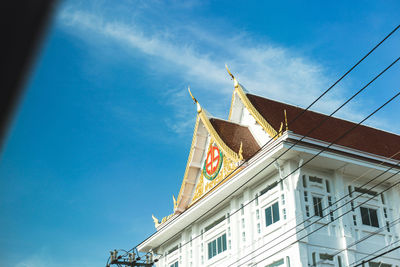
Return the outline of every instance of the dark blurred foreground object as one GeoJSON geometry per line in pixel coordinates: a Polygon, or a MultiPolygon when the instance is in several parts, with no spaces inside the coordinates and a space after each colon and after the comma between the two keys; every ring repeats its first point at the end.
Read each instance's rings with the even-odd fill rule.
{"type": "Polygon", "coordinates": [[[1,24],[0,35],[1,39],[0,62],[1,66],[0,77],[0,154],[4,143],[8,126],[10,126],[11,119],[30,73],[37,52],[39,52],[40,44],[43,37],[57,1],[55,0],[8,0],[0,2],[0,18],[1,24]]]}

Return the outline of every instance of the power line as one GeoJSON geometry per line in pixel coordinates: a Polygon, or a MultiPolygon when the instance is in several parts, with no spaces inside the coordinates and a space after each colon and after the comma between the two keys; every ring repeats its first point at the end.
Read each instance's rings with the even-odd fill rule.
{"type": "MultiPolygon", "coordinates": [[[[379,249],[358,260],[355,261],[348,266],[350,267],[352,265],[357,263],[361,261],[361,262],[369,256],[376,256],[375,254],[399,242],[400,242],[400,240],[398,240],[396,241],[391,243],[387,245],[386,246],[379,249]]],[[[365,264],[365,261],[364,262],[365,264]]]]}
{"type": "MultiPolygon", "coordinates": [[[[355,197],[350,199],[349,201],[345,202],[340,206],[330,210],[330,212],[325,214],[317,220],[308,225],[302,229],[296,232],[292,235],[286,238],[284,241],[308,228],[309,227],[314,224],[318,223],[318,222],[332,213],[336,211],[357,199],[365,194],[370,193],[372,189],[388,181],[393,175],[387,178],[376,184],[372,187],[363,192],[355,197]]],[[[400,164],[400,162],[395,165],[387,169],[383,172],[373,178],[366,183],[359,187],[361,188],[365,187],[365,186],[383,175],[395,167],[398,167],[400,164]]],[[[269,241],[271,242],[278,239],[290,231],[297,228],[297,227],[301,226],[308,220],[316,216],[316,215],[311,216],[311,217],[304,220],[285,232],[284,234],[278,236],[271,240],[269,241]]],[[[341,200],[345,199],[348,196],[350,196],[350,192],[338,200],[333,203],[322,210],[322,212],[327,209],[332,207],[341,200]]],[[[242,258],[238,260],[238,261],[244,258],[243,256],[242,258]]],[[[263,248],[261,247],[256,250],[263,248]]],[[[396,154],[400,152],[400,151],[396,153],[396,154]]],[[[339,218],[342,216],[338,217],[339,218]]]]}
{"type": "Polygon", "coordinates": [[[365,261],[362,261],[362,263],[360,263],[352,267],[354,267],[363,266],[364,264],[369,262],[375,259],[387,254],[400,248],[400,245],[387,251],[376,256],[369,259],[365,261]]]}
{"type": "MultiPolygon", "coordinates": [[[[400,56],[389,65],[371,80],[348,99],[334,111],[323,120],[316,126],[309,131],[293,144],[286,150],[270,163],[265,166],[244,183],[232,192],[225,197],[211,209],[207,211],[202,215],[193,222],[195,222],[203,217],[212,210],[219,206],[220,204],[231,196],[252,180],[263,171],[277,161],[281,157],[289,151],[295,146],[303,140],[308,135],[312,132],[319,128],[323,124],[337,112],[358,95],[381,76],[395,64],[400,60],[400,56]]],[[[300,166],[295,169],[285,177],[280,179],[280,183],[284,180],[289,176],[311,161],[344,137],[349,133],[382,108],[388,103],[394,99],[397,95],[390,100],[363,120],[348,130],[338,138],[325,147],[315,155],[308,160],[300,166]]],[[[246,204],[247,205],[256,199],[255,197],[246,204]]],[[[160,246],[172,239],[170,238],[162,243],[160,246]]],[[[225,180],[224,178],[220,183],[225,180]]],[[[196,238],[201,235],[199,235],[194,238],[196,238]]]]}
{"type": "MultiPolygon", "coordinates": [[[[318,153],[306,162],[304,163],[289,174],[285,177],[281,179],[281,181],[285,179],[296,171],[300,168],[307,164],[309,162],[324,151],[328,148],[333,144],[345,136],[355,128],[357,127],[366,120],[372,116],[378,111],[390,102],[400,94],[400,93],[398,93],[384,104],[377,109],[372,113],[356,125],[347,131],[341,136],[333,142],[328,146],[323,149],[318,153]]],[[[251,202],[255,200],[255,198],[251,200],[245,205],[245,206],[249,205],[251,202]]],[[[240,210],[241,209],[239,209],[232,213],[233,214],[234,214],[240,210]]],[[[195,236],[195,238],[198,238],[202,234],[195,236]]],[[[187,242],[183,245],[185,245],[190,242],[187,242]]],[[[168,242],[168,240],[165,242],[163,242],[164,245],[164,243],[168,242]]],[[[256,175],[252,177],[254,178],[257,174],[256,175]]]]}
{"type": "MultiPolygon", "coordinates": [[[[356,127],[372,116],[381,109],[389,103],[394,99],[400,95],[400,92],[399,92],[373,112],[357,124],[347,131],[344,135],[340,136],[339,139],[344,137],[347,133],[351,131],[356,127]]],[[[300,166],[302,167],[313,159],[324,151],[324,148],[305,163],[300,166]]],[[[313,222],[305,227],[301,230],[299,231],[302,231],[307,228],[316,223],[317,222],[313,222]]],[[[283,178],[285,179],[290,175],[300,168],[300,167],[299,167],[283,178]]],[[[338,141],[336,139],[335,141],[331,143],[328,147],[334,143],[338,141]]],[[[339,218],[343,216],[343,215],[349,213],[347,212],[338,217],[339,218]]],[[[394,176],[395,175],[389,176],[390,177],[385,180],[387,180],[394,176]]],[[[236,261],[237,262],[244,258],[245,257],[243,257],[236,261]]],[[[275,238],[272,241],[282,236],[282,235],[275,238]]],[[[307,235],[298,240],[300,240],[304,238],[309,235],[307,235]]],[[[289,237],[287,237],[287,238],[282,241],[286,241],[289,237]]],[[[396,174],[400,172],[400,170],[399,170],[396,174]]],[[[289,230],[295,229],[295,227],[291,229],[289,230]]],[[[297,234],[299,232],[297,232],[293,234],[297,234]]],[[[370,190],[375,187],[375,186],[370,189],[370,190]]],[[[320,229],[322,228],[318,228],[318,230],[320,229]]],[[[255,257],[253,255],[253,257],[251,259],[255,257]]],[[[324,217],[327,216],[326,214],[324,217]]],[[[304,219],[303,224],[305,221],[304,219]]],[[[316,231],[311,232],[312,233],[316,231]]],[[[259,249],[262,247],[258,248],[259,249]]],[[[247,254],[246,257],[248,256],[247,254]]],[[[249,260],[245,261],[246,262],[249,260]]]]}
{"type": "MultiPolygon", "coordinates": [[[[228,197],[237,191],[265,169],[286,153],[312,132],[318,128],[330,118],[334,114],[342,108],[356,96],[368,87],[372,83],[390,68],[396,63],[397,63],[400,58],[400,56],[388,66],[363,87],[358,91],[354,94],[343,104],[328,116],[328,117],[315,127],[311,129],[308,133],[298,140],[293,144],[285,151],[281,154],[272,162],[266,166],[262,169],[245,183],[228,196],[228,197]]],[[[387,104],[387,102],[368,116],[363,120],[351,128],[328,145],[328,146],[323,149],[300,166],[295,169],[290,173],[283,178],[279,181],[281,182],[311,161],[319,155],[324,151],[336,143],[353,130],[360,125],[366,120],[373,115],[387,104]]],[[[255,200],[255,198],[246,204],[248,205],[251,202],[255,200]]],[[[395,97],[389,100],[389,102],[393,100],[397,95],[395,97]]]]}
{"type": "MultiPolygon", "coordinates": [[[[374,232],[370,233],[369,235],[365,236],[349,245],[345,248],[340,250],[337,252],[331,255],[333,257],[341,253],[351,247],[363,242],[371,237],[376,235],[384,230],[389,226],[386,225],[384,225],[374,232]]],[[[400,222],[400,218],[399,218],[395,220],[393,220],[390,224],[390,226],[392,226],[400,222]]],[[[325,260],[321,260],[317,262],[312,264],[311,267],[315,267],[318,266],[319,263],[323,263],[324,261],[325,260]]],[[[371,254],[367,255],[370,256],[371,256],[371,254]]]]}
{"type": "MultiPolygon", "coordinates": [[[[320,211],[322,212],[327,209],[331,209],[329,213],[327,213],[312,223],[304,227],[292,235],[292,236],[297,234],[301,232],[306,229],[312,225],[317,223],[321,220],[329,215],[329,216],[334,212],[345,206],[351,202],[367,193],[371,192],[371,190],[389,180],[392,176],[389,177],[369,189],[366,190],[368,191],[363,192],[354,198],[351,198],[349,201],[345,202],[340,206],[332,210],[331,208],[337,203],[341,200],[345,199],[348,196],[350,196],[350,193],[349,193],[345,195],[341,198],[320,211]]],[[[292,230],[297,228],[297,227],[301,226],[309,220],[317,216],[314,214],[286,231],[285,233],[278,236],[269,241],[270,242],[277,240],[292,230]]],[[[366,183],[359,187],[359,188],[363,188],[364,187],[371,182],[375,180],[395,167],[399,166],[400,162],[394,166],[391,167],[373,178],[366,183]]],[[[352,180],[351,182],[353,182],[363,176],[365,173],[364,174],[352,180]]],[[[239,261],[248,256],[249,255],[246,255],[235,262],[239,261]]],[[[284,241],[290,238],[291,236],[288,236],[284,241]]],[[[394,155],[399,154],[400,150],[399,151],[394,154],[394,155]]],[[[257,250],[262,248],[262,247],[255,249],[257,250]]],[[[297,220],[297,217],[293,218],[297,220]]],[[[318,203],[319,204],[322,200],[318,203]]]]}
{"type": "MultiPolygon", "coordinates": [[[[267,258],[270,257],[282,251],[292,245],[296,243],[315,232],[330,224],[332,221],[325,223],[320,227],[312,231],[306,235],[302,237],[297,240],[286,246],[282,249],[268,256],[267,258]]],[[[400,180],[392,185],[380,192],[379,194],[381,194],[385,192],[391,188],[399,184],[400,184],[400,180]]],[[[359,204],[353,208],[355,209],[366,203],[370,200],[374,198],[376,196],[372,196],[360,204],[359,204]]],[[[345,212],[339,216],[334,220],[336,220],[341,217],[342,217],[350,212],[352,212],[352,209],[349,209],[351,210],[345,212]]],[[[390,178],[400,173],[400,170],[390,176],[388,177],[390,178]]],[[[263,260],[257,262],[256,264],[266,259],[266,258],[261,259],[263,260]]],[[[398,96],[400,93],[399,93],[395,95],[398,96]]],[[[308,227],[313,224],[311,224],[306,227],[308,227]]],[[[263,253],[268,250],[268,249],[264,251],[263,252],[263,253]]],[[[256,256],[254,256],[250,259],[252,259],[256,256]]],[[[261,255],[262,254],[258,254],[257,256],[261,255]]],[[[276,244],[277,245],[280,243],[276,244]]],[[[246,262],[249,260],[245,261],[246,262]]]]}
{"type": "MultiPolygon", "coordinates": [[[[397,63],[400,58],[400,56],[382,71],[363,87],[359,90],[352,96],[343,104],[333,112],[324,120],[310,131],[306,134],[312,133],[311,132],[318,128],[329,118],[355,97],[355,96],[359,94],[364,90],[372,83],[389,69],[395,64],[397,63]]],[[[225,200],[240,189],[264,170],[275,162],[283,155],[286,153],[307,136],[305,135],[300,139],[298,140],[285,151],[281,154],[273,161],[259,171],[243,184],[223,199],[218,203],[210,210],[206,212],[201,216],[194,221],[196,221],[203,217],[209,212],[214,209],[225,200]]],[[[345,136],[374,114],[380,109],[384,107],[388,102],[382,106],[360,122],[352,127],[338,138],[332,142],[330,144],[300,166],[298,167],[285,177],[280,180],[282,181],[302,167],[311,161],[323,152],[345,136]]],[[[164,242],[161,245],[171,240],[169,239],[164,242]]],[[[255,198],[248,203],[246,205],[255,200],[255,198]]],[[[389,102],[394,99],[393,97],[389,102]]],[[[199,235],[194,238],[196,238],[201,235],[199,235]]]]}
{"type": "MultiPolygon", "coordinates": [[[[372,53],[383,43],[394,33],[400,28],[400,24],[397,26],[388,34],[366,54],[355,64],[344,74],[327,89],[303,111],[299,114],[291,121],[288,123],[291,124],[293,123],[301,116],[318,101],[344,78],[351,72],[363,61],[372,53]]],[[[245,164],[249,160],[246,160],[239,166],[218,183],[217,185],[220,184],[226,180],[235,173],[236,169],[237,170],[245,164]]],[[[274,136],[255,153],[252,158],[248,159],[254,159],[254,156],[264,148],[270,143],[275,140],[279,133],[278,133],[274,136]]],[[[144,240],[142,243],[149,239],[159,231],[163,229],[167,225],[164,225],[154,233],[144,240]]],[[[178,218],[174,218],[169,222],[171,222],[177,219],[178,218]]]]}

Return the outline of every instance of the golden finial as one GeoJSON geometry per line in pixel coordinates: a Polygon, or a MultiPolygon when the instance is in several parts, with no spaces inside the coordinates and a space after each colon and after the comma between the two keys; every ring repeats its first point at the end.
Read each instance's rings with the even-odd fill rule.
{"type": "Polygon", "coordinates": [[[197,103],[197,111],[199,114],[202,110],[202,109],[199,103],[196,98],[195,98],[191,92],[190,87],[189,85],[188,87],[188,91],[193,100],[196,105],[197,103]]]}
{"type": "Polygon", "coordinates": [[[157,228],[160,223],[158,219],[152,214],[153,222],[154,220],[155,228],[156,226],[157,228]]]}
{"type": "Polygon", "coordinates": [[[286,130],[287,131],[288,131],[288,127],[287,116],[286,109],[284,109],[285,122],[286,130]]]}
{"type": "Polygon", "coordinates": [[[172,195],[173,200],[174,210],[174,212],[177,206],[177,202],[176,199],[174,195],[172,195]]]}
{"type": "Polygon", "coordinates": [[[238,83],[236,79],[232,73],[230,71],[226,63],[225,65],[226,69],[229,75],[230,75],[234,82],[234,86],[235,88],[238,87],[239,84],[238,83]]]}
{"type": "Polygon", "coordinates": [[[279,132],[278,131],[280,137],[282,134],[283,126],[283,122],[281,122],[279,132]]]}
{"type": "Polygon", "coordinates": [[[240,144],[239,153],[238,151],[239,159],[242,160],[243,160],[243,158],[242,151],[243,153],[242,145],[242,141],[240,144]]]}

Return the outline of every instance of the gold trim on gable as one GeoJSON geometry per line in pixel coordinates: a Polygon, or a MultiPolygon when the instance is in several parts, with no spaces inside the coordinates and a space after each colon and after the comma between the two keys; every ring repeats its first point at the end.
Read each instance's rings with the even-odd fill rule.
{"type": "Polygon", "coordinates": [[[232,94],[231,103],[229,113],[228,119],[230,122],[231,118],[233,109],[234,102],[235,100],[235,89],[232,94]]]}
{"type": "Polygon", "coordinates": [[[220,149],[221,149],[225,156],[229,157],[232,161],[237,161],[241,160],[239,155],[227,146],[225,143],[218,134],[205,114],[203,110],[199,113],[200,118],[202,121],[207,130],[210,134],[212,138],[220,149]]]}
{"type": "Polygon", "coordinates": [[[180,190],[178,196],[177,203],[177,207],[178,207],[182,197],[182,192],[186,183],[188,173],[190,165],[196,140],[197,132],[200,119],[198,114],[197,118],[196,116],[196,121],[193,134],[191,146],[188,158],[187,163],[185,170],[184,176],[180,190]]]}
{"type": "Polygon", "coordinates": [[[225,66],[228,73],[231,77],[234,83],[234,90],[231,102],[231,105],[229,115],[229,120],[231,119],[231,115],[233,107],[234,100],[234,96],[235,92],[238,94],[239,98],[240,98],[247,109],[257,122],[259,124],[260,124],[270,137],[275,139],[278,137],[278,133],[276,131],[265,119],[257,110],[252,104],[245,94],[243,89],[240,84],[228,68],[226,64],[225,66]]]}
{"type": "Polygon", "coordinates": [[[233,90],[238,94],[243,103],[247,109],[257,122],[257,123],[261,125],[262,127],[268,134],[271,138],[278,138],[276,130],[264,119],[264,118],[257,110],[252,104],[248,98],[247,97],[239,83],[239,85],[233,90]]]}

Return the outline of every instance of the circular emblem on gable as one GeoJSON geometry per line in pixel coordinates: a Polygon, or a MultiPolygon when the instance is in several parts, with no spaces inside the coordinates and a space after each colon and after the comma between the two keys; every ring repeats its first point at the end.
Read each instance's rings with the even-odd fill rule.
{"type": "Polygon", "coordinates": [[[203,175],[209,180],[211,180],[215,179],[219,172],[222,165],[223,159],[223,155],[222,153],[217,146],[213,145],[209,148],[206,159],[204,163],[203,171],[203,175]]]}

